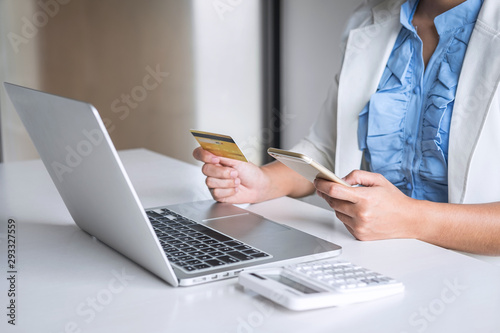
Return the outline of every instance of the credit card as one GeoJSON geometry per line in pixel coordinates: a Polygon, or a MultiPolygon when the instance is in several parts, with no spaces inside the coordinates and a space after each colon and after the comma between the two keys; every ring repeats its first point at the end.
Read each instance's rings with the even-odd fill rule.
{"type": "Polygon", "coordinates": [[[196,130],[190,130],[190,131],[198,142],[202,148],[208,151],[217,156],[229,158],[242,161],[247,162],[247,160],[235,142],[230,136],[207,132],[200,131],[196,130]]]}

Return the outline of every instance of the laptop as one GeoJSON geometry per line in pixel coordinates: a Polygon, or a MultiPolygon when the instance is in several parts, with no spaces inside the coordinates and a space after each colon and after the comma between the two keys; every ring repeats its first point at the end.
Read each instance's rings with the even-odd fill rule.
{"type": "Polygon", "coordinates": [[[157,207],[144,208],[137,195],[97,111],[91,104],[53,95],[4,82],[5,89],[29,134],[44,164],[77,226],[173,286],[189,286],[234,277],[241,271],[250,267],[291,264],[340,255],[341,247],[298,230],[277,223],[238,207],[209,200],[157,207]]]}

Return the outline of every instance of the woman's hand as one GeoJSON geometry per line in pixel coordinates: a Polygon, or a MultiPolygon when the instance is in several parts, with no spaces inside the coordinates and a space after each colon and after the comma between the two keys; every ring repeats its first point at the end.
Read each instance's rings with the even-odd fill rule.
{"type": "Polygon", "coordinates": [[[214,199],[219,202],[236,203],[253,203],[263,201],[269,181],[267,175],[257,166],[251,163],[217,156],[199,147],[193,151],[194,158],[205,163],[202,168],[203,174],[207,176],[206,183],[214,199]]]}
{"type": "Polygon", "coordinates": [[[408,197],[381,175],[369,172],[356,170],[345,177],[345,181],[352,185],[363,185],[359,187],[349,187],[321,179],[314,180],[318,195],[324,199],[335,211],[337,216],[346,226],[349,231],[359,240],[373,240],[393,238],[416,238],[415,230],[419,224],[413,223],[413,219],[418,216],[418,201],[408,197]]]}

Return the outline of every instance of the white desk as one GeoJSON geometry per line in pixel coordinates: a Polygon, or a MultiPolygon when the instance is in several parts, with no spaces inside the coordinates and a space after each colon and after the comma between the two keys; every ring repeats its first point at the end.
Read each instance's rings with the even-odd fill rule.
{"type": "MultiPolygon", "coordinates": [[[[17,267],[18,271],[16,327],[7,324],[7,298],[5,241],[0,256],[2,275],[0,290],[0,332],[200,332],[377,332],[500,332],[500,268],[483,261],[414,240],[393,240],[369,242],[357,242],[335,218],[332,212],[289,198],[283,198],[251,206],[249,209],[276,221],[296,227],[343,246],[343,258],[395,277],[406,285],[405,294],[362,304],[304,312],[289,311],[240,288],[234,279],[185,288],[173,288],[106,246],[94,240],[76,227],[40,160],[0,165],[0,221],[4,234],[7,218],[14,218],[17,226],[17,267]]],[[[132,150],[119,153],[145,207],[210,198],[199,168],[144,150],[132,150]]]]}

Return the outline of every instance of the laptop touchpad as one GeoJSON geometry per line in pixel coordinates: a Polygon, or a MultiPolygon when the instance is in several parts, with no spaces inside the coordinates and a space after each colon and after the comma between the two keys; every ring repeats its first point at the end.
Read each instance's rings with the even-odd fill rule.
{"type": "Polygon", "coordinates": [[[282,225],[266,219],[258,215],[249,213],[241,215],[224,217],[203,221],[204,224],[210,227],[235,238],[243,238],[257,236],[263,234],[267,234],[267,235],[279,232],[290,230],[287,226],[282,225]]]}

